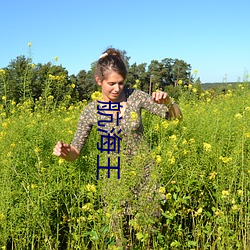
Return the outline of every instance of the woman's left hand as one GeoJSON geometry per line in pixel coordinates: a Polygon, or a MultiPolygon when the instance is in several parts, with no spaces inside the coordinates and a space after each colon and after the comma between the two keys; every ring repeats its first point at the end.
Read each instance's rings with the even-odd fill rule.
{"type": "Polygon", "coordinates": [[[168,94],[168,93],[160,91],[156,91],[158,92],[154,92],[153,91],[152,96],[153,101],[159,104],[167,104],[171,102],[171,100],[168,94]]]}

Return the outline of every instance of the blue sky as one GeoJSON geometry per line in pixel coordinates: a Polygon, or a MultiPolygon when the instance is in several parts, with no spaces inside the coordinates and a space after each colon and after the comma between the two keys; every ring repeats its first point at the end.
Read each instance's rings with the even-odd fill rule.
{"type": "Polygon", "coordinates": [[[150,64],[151,60],[156,60],[160,61],[165,58],[181,59],[190,64],[193,70],[198,70],[198,75],[203,83],[207,82],[236,81],[241,80],[250,73],[250,0],[211,0],[207,1],[195,0],[183,1],[156,0],[152,1],[146,0],[128,0],[124,1],[106,0],[73,0],[69,1],[57,0],[30,1],[26,0],[9,0],[1,2],[0,9],[0,21],[2,29],[0,43],[0,68],[6,67],[12,60],[21,55],[29,56],[28,42],[32,43],[31,51],[33,63],[46,63],[53,60],[55,56],[59,56],[56,63],[66,68],[70,74],[77,74],[81,69],[89,70],[91,63],[95,61],[106,48],[110,46],[126,51],[131,58],[130,63],[145,63],[150,64]]]}

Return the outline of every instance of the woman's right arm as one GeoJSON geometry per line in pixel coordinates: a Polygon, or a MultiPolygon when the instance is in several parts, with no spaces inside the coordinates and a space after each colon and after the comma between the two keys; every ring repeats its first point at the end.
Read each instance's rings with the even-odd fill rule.
{"type": "Polygon", "coordinates": [[[96,111],[94,101],[86,106],[81,114],[78,124],[76,132],[72,141],[71,144],[64,143],[60,141],[58,141],[54,148],[53,153],[53,154],[62,158],[68,161],[72,161],[76,160],[79,156],[80,152],[86,141],[91,131],[92,127],[95,121],[94,119],[94,115],[96,111]]]}

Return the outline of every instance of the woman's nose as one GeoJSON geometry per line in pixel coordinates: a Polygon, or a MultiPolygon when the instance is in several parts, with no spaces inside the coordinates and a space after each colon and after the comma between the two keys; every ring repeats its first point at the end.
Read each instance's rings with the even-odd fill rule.
{"type": "Polygon", "coordinates": [[[119,92],[119,88],[120,90],[119,85],[120,84],[115,84],[114,86],[114,90],[118,92],[119,92]]]}

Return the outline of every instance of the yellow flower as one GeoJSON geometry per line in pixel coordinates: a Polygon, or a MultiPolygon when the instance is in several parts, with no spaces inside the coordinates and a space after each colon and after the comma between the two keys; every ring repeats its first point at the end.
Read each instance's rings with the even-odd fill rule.
{"type": "Polygon", "coordinates": [[[160,155],[156,155],[156,159],[155,160],[157,164],[161,163],[162,161],[162,159],[160,155]]]}
{"type": "Polygon", "coordinates": [[[137,85],[135,83],[133,86],[134,89],[137,89],[137,85]]]}
{"type": "Polygon", "coordinates": [[[165,187],[162,187],[162,185],[159,189],[159,193],[163,193],[163,195],[166,191],[165,187]]]}
{"type": "Polygon", "coordinates": [[[94,193],[96,192],[96,186],[95,185],[87,184],[86,188],[87,190],[88,191],[94,193]]]}
{"type": "Polygon", "coordinates": [[[196,74],[198,73],[198,70],[194,69],[196,70],[193,70],[193,73],[196,74]]]}
{"type": "Polygon", "coordinates": [[[232,206],[232,210],[236,211],[239,210],[239,206],[236,204],[235,204],[232,206]]]}
{"type": "Polygon", "coordinates": [[[172,166],[175,162],[175,157],[173,155],[169,160],[168,158],[168,161],[172,166]]]}
{"type": "Polygon", "coordinates": [[[42,150],[38,147],[37,147],[33,150],[37,153],[41,151],[42,150]]]}
{"type": "Polygon", "coordinates": [[[222,160],[223,163],[227,163],[233,160],[232,159],[231,157],[226,157],[220,156],[219,159],[222,160]]]}
{"type": "Polygon", "coordinates": [[[51,74],[49,74],[49,80],[55,80],[56,77],[51,74]]]}
{"type": "Polygon", "coordinates": [[[53,100],[54,98],[54,96],[50,95],[48,96],[48,100],[53,100]]]}
{"type": "Polygon", "coordinates": [[[58,61],[58,56],[55,56],[54,59],[54,61],[58,61]]]}
{"type": "Polygon", "coordinates": [[[211,144],[207,143],[204,142],[203,145],[204,150],[208,152],[211,152],[212,148],[211,144]]]}
{"type": "Polygon", "coordinates": [[[32,45],[32,43],[30,42],[28,42],[28,47],[31,47],[32,45]]]}
{"type": "Polygon", "coordinates": [[[111,217],[111,214],[107,212],[105,215],[108,219],[109,218],[111,217]]]}
{"type": "Polygon", "coordinates": [[[245,136],[244,134],[245,138],[250,138],[250,132],[246,132],[248,133],[245,133],[245,136]]]}
{"type": "Polygon", "coordinates": [[[131,119],[132,121],[136,121],[138,118],[138,114],[136,112],[132,111],[130,114],[131,119]]]}
{"type": "Polygon", "coordinates": [[[86,222],[86,218],[82,216],[81,216],[77,219],[77,223],[86,222]]]}
{"type": "Polygon", "coordinates": [[[215,178],[217,174],[217,172],[211,172],[208,178],[210,180],[215,178]]]}
{"type": "Polygon", "coordinates": [[[166,196],[166,198],[167,200],[172,198],[172,194],[171,193],[167,193],[166,196]]]}
{"type": "Polygon", "coordinates": [[[75,84],[73,82],[71,85],[72,90],[73,89],[75,88],[75,84]]]}
{"type": "Polygon", "coordinates": [[[171,121],[171,123],[174,127],[175,126],[179,124],[179,120],[177,119],[175,119],[171,121]]]}
{"type": "Polygon", "coordinates": [[[0,69],[0,75],[5,75],[5,70],[4,69],[0,69]]]}
{"type": "Polygon", "coordinates": [[[187,144],[187,140],[184,138],[182,141],[182,145],[186,145],[187,144]]]}
{"type": "Polygon", "coordinates": [[[173,141],[176,141],[177,140],[177,136],[175,135],[171,135],[173,136],[169,136],[169,139],[173,141]]]}
{"type": "Polygon", "coordinates": [[[61,157],[58,161],[59,165],[63,164],[65,160],[62,158],[61,157]]]}
{"type": "Polygon", "coordinates": [[[90,214],[89,213],[87,220],[89,221],[93,221],[94,220],[94,216],[90,214]]]}
{"type": "Polygon", "coordinates": [[[191,89],[192,89],[193,85],[192,87],[192,84],[188,84],[188,88],[191,89]]]}
{"type": "Polygon", "coordinates": [[[223,190],[222,193],[222,197],[226,197],[230,195],[230,191],[228,190],[223,190]]]}
{"type": "Polygon", "coordinates": [[[88,211],[90,211],[93,207],[94,206],[90,203],[87,203],[81,208],[83,212],[88,211]]]}
{"type": "Polygon", "coordinates": [[[132,173],[130,174],[136,176],[137,175],[135,171],[131,171],[130,173],[132,173]]]}
{"type": "Polygon", "coordinates": [[[237,120],[241,120],[242,119],[242,115],[239,113],[238,112],[235,116],[235,117],[237,120]]]}
{"type": "Polygon", "coordinates": [[[156,131],[160,130],[159,129],[159,124],[155,124],[154,129],[156,131]]]}
{"type": "Polygon", "coordinates": [[[165,130],[168,126],[168,123],[165,119],[162,123],[162,126],[165,130]]]}
{"type": "Polygon", "coordinates": [[[96,91],[91,94],[91,98],[93,101],[97,101],[98,99],[98,101],[102,100],[103,97],[101,92],[97,91],[96,91]]]}
{"type": "Polygon", "coordinates": [[[195,143],[195,139],[194,138],[190,138],[189,141],[190,145],[191,144],[195,143]]]}
{"type": "Polygon", "coordinates": [[[240,197],[243,193],[243,191],[241,190],[237,190],[237,193],[240,197]]]}
{"type": "Polygon", "coordinates": [[[250,111],[250,107],[248,105],[245,109],[246,111],[250,111]]]}
{"type": "Polygon", "coordinates": [[[178,80],[178,84],[181,85],[182,85],[183,81],[182,80],[178,80]]]}
{"type": "Polygon", "coordinates": [[[192,91],[193,93],[197,93],[197,89],[195,88],[193,88],[192,91]]]}
{"type": "Polygon", "coordinates": [[[0,221],[5,219],[5,215],[1,213],[0,216],[0,221]]]}
{"type": "Polygon", "coordinates": [[[194,215],[197,216],[201,215],[203,210],[203,208],[201,206],[195,213],[194,215]]]}
{"type": "Polygon", "coordinates": [[[215,216],[223,215],[223,211],[222,211],[218,209],[214,212],[215,216]]]}
{"type": "Polygon", "coordinates": [[[6,96],[2,96],[2,100],[6,100],[6,96]]]}
{"type": "Polygon", "coordinates": [[[7,127],[8,125],[8,123],[7,122],[3,122],[2,125],[3,127],[7,127]]]}
{"type": "Polygon", "coordinates": [[[135,81],[137,84],[141,82],[139,81],[141,80],[137,79],[135,81]]]}

